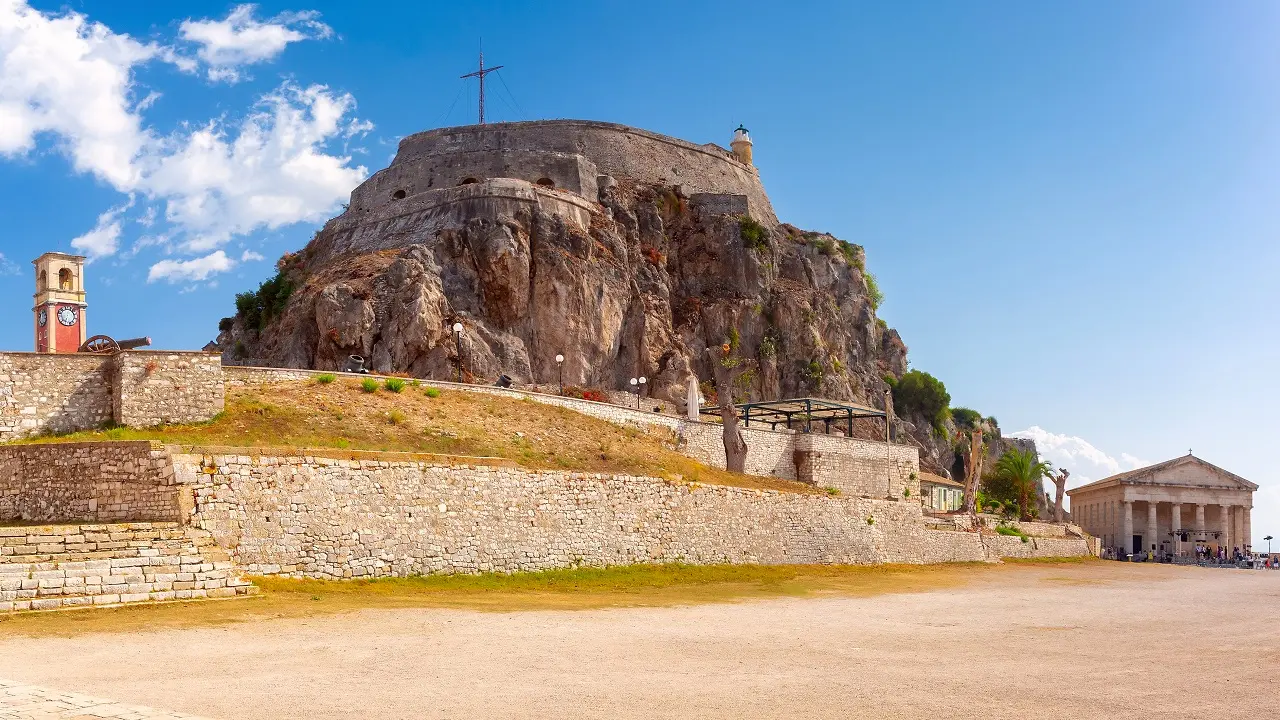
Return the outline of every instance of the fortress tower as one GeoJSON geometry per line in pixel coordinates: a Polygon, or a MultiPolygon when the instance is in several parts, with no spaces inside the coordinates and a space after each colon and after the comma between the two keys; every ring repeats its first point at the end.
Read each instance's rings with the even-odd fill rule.
{"type": "Polygon", "coordinates": [[[752,153],[753,145],[752,141],[746,128],[740,125],[735,131],[730,145],[735,159],[747,165],[753,165],[752,153]]]}
{"type": "Polygon", "coordinates": [[[34,261],[37,281],[34,306],[35,350],[44,353],[75,353],[86,340],[85,307],[86,309],[83,275],[85,257],[53,252],[41,256],[34,261]]]}

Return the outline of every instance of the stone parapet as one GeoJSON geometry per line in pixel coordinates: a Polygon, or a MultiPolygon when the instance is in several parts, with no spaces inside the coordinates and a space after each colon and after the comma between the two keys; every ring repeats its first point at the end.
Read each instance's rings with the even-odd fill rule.
{"type": "Polygon", "coordinates": [[[0,442],[47,433],[59,434],[98,428],[110,423],[142,427],[164,423],[181,423],[207,421],[223,409],[224,398],[220,356],[201,352],[163,352],[134,350],[107,355],[80,354],[0,353],[0,442]]]}
{"type": "Polygon", "coordinates": [[[133,427],[148,427],[161,424],[177,424],[207,421],[224,409],[224,385],[220,355],[201,352],[174,352],[130,351],[113,355],[113,413],[116,424],[133,427]]]}

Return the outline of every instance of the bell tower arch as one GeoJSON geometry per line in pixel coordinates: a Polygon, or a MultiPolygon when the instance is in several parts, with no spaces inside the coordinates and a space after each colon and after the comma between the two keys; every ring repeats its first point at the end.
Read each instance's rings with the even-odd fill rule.
{"type": "Polygon", "coordinates": [[[42,254],[33,262],[37,282],[33,308],[36,351],[46,353],[75,353],[86,339],[84,272],[85,257],[54,252],[42,254]]]}

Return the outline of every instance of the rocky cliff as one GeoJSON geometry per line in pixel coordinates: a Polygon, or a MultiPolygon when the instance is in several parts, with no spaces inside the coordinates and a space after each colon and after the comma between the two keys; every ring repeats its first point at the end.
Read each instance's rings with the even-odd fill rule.
{"type": "MultiPolygon", "coordinates": [[[[878,299],[862,248],[834,237],[776,222],[753,170],[713,146],[660,145],[643,135],[639,152],[684,153],[701,163],[720,162],[734,173],[717,176],[713,166],[681,175],[682,166],[637,172],[605,152],[565,156],[571,142],[540,155],[531,128],[493,126],[495,130],[462,131],[403,142],[395,163],[358,188],[347,211],[327,224],[301,252],[282,258],[278,277],[238,301],[240,313],[224,322],[217,344],[230,362],[246,359],[286,366],[336,370],[352,354],[364,356],[373,371],[449,380],[459,371],[481,382],[505,374],[518,383],[557,384],[562,354],[565,385],[606,389],[626,388],[631,377],[647,376],[649,394],[683,405],[686,378],[711,379],[705,348],[727,344],[759,366],[744,379],[740,400],[819,396],[882,406],[887,377],[905,372],[907,348],[898,334],[875,316],[878,299]],[[450,328],[457,322],[465,329],[456,338],[450,328]]],[[[898,419],[899,437],[911,436],[922,449],[922,467],[945,473],[955,464],[950,441],[922,418],[907,417],[898,419]]]]}

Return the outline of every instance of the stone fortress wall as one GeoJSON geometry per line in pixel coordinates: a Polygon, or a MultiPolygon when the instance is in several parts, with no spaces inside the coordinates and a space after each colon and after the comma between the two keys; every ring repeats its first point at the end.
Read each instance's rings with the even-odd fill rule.
{"type": "MultiPolygon", "coordinates": [[[[241,572],[327,578],[399,576],[429,573],[509,572],[584,566],[599,567],[642,562],[735,563],[926,563],[1087,554],[1089,548],[1081,538],[1008,538],[927,526],[918,503],[761,490],[668,481],[655,478],[526,469],[478,460],[465,464],[396,453],[354,453],[167,446],[149,461],[111,469],[84,463],[69,481],[80,481],[89,493],[128,474],[130,483],[169,493],[186,528],[168,524],[169,534],[112,536],[112,531],[86,529],[83,518],[44,517],[61,524],[52,529],[0,528],[0,578],[18,564],[27,572],[74,568],[83,571],[162,565],[151,574],[128,582],[133,600],[173,599],[151,593],[228,587],[224,582],[241,572]],[[213,585],[176,587],[141,584],[175,582],[178,565],[195,565],[213,585]],[[100,567],[66,566],[70,563],[113,560],[100,567]],[[171,551],[192,556],[174,563],[171,551]]],[[[101,452],[138,453],[137,443],[101,443],[101,452]]],[[[61,497],[62,491],[34,485],[27,492],[61,497]]],[[[6,446],[0,455],[29,451],[28,446],[6,446]]],[[[43,596],[0,596],[2,603],[43,596]]],[[[118,591],[96,590],[89,595],[121,595],[118,591]]],[[[78,505],[60,506],[79,516],[78,505]]]]}
{"type": "Polygon", "coordinates": [[[0,442],[46,433],[64,433],[101,427],[108,423],[135,426],[205,421],[223,410],[223,382],[220,356],[212,353],[133,350],[112,355],[22,353],[0,352],[0,442]]]}
{"type": "MultiPolygon", "coordinates": [[[[501,460],[444,458],[388,453],[161,447],[145,442],[0,445],[0,521],[60,523],[47,533],[12,529],[0,541],[0,611],[244,593],[237,572],[322,577],[388,576],[436,572],[510,571],[647,562],[736,563],[923,563],[1090,554],[1087,539],[1054,532],[1024,541],[925,522],[918,496],[916,450],[867,441],[750,428],[749,470],[840,488],[838,496],[786,493],[616,475],[526,470],[501,460]],[[159,535],[85,529],[84,523],[125,520],[182,522],[159,535]],[[59,570],[59,577],[7,577],[59,570]],[[893,500],[884,499],[884,482],[891,483],[893,500]]],[[[98,410],[81,419],[90,424],[115,403],[146,423],[171,411],[187,414],[183,421],[205,420],[221,407],[223,386],[308,380],[312,371],[217,367],[217,355],[130,352],[115,356],[0,356],[11,372],[7,398],[19,398],[47,423],[19,429],[38,433],[67,401],[68,393],[43,396],[31,389],[58,374],[112,390],[94,393],[98,410]],[[189,394],[206,395],[216,386],[216,400],[196,401],[189,394]]],[[[719,425],[582,400],[482,386],[434,383],[446,388],[530,398],[615,422],[671,432],[689,455],[723,466],[719,425]]]]}
{"type": "Polygon", "coordinates": [[[729,151],[713,144],[699,145],[646,130],[608,122],[576,120],[547,120],[441,128],[404,137],[391,166],[370,178],[353,193],[351,207],[372,207],[392,202],[399,189],[410,195],[436,188],[456,186],[469,179],[480,180],[496,177],[521,179],[536,185],[540,179],[579,195],[591,202],[596,201],[599,175],[651,183],[683,186],[687,195],[698,193],[745,195],[753,215],[777,222],[755,168],[737,161],[729,151]]]}
{"type": "Polygon", "coordinates": [[[611,123],[575,120],[547,120],[437,129],[405,137],[391,165],[373,175],[353,191],[347,211],[326,225],[328,253],[364,252],[415,243],[430,243],[435,228],[470,218],[512,215],[524,207],[538,207],[587,228],[602,184],[627,179],[647,183],[678,185],[703,211],[745,213],[772,225],[778,221],[755,168],[737,161],[730,152],[713,144],[699,145],[640,129],[611,123]]]}
{"type": "Polygon", "coordinates": [[[185,507],[173,485],[173,471],[167,453],[145,441],[64,443],[53,447],[42,443],[5,446],[0,454],[0,522],[115,522],[131,520],[179,521],[190,510],[189,503],[185,507]]]}

